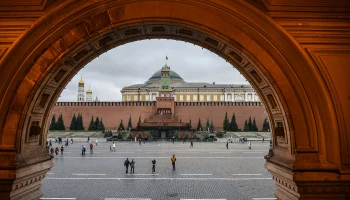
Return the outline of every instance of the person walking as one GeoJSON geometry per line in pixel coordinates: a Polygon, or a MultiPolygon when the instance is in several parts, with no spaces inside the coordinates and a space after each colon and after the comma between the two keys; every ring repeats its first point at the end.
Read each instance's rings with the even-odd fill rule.
{"type": "Polygon", "coordinates": [[[98,146],[98,139],[96,139],[96,146],[98,146]]]}
{"type": "Polygon", "coordinates": [[[124,163],[125,168],[126,166],[126,175],[128,172],[128,168],[130,164],[130,160],[129,162],[128,157],[124,163]]]}
{"type": "Polygon", "coordinates": [[[130,163],[131,170],[131,174],[135,173],[134,172],[134,168],[135,162],[133,158],[132,161],[130,163]]]}
{"type": "Polygon", "coordinates": [[[90,140],[89,136],[87,139],[88,143],[90,140]]]}
{"type": "Polygon", "coordinates": [[[71,144],[73,144],[73,138],[71,138],[71,144]]]}
{"type": "Polygon", "coordinates": [[[58,156],[59,148],[57,147],[56,146],[55,151],[56,156],[58,156]]]}
{"type": "Polygon", "coordinates": [[[152,173],[155,173],[155,169],[156,161],[155,159],[153,160],[152,161],[152,173]]]}
{"type": "Polygon", "coordinates": [[[64,148],[62,144],[61,149],[61,156],[63,156],[63,154],[64,148]]]}
{"type": "Polygon", "coordinates": [[[116,151],[115,146],[115,144],[114,141],[112,147],[113,145],[113,151],[116,151]]]}
{"type": "Polygon", "coordinates": [[[90,154],[93,154],[93,144],[90,144],[90,154]]]}
{"type": "Polygon", "coordinates": [[[174,153],[171,159],[172,164],[173,168],[173,170],[175,170],[175,166],[176,158],[174,153]]]}
{"type": "Polygon", "coordinates": [[[227,140],[226,147],[228,150],[228,142],[227,140]]]}
{"type": "Polygon", "coordinates": [[[49,146],[52,147],[52,142],[53,141],[49,140],[49,146]]]}
{"type": "Polygon", "coordinates": [[[82,155],[85,155],[86,149],[84,145],[82,145],[82,155]]]}
{"type": "Polygon", "coordinates": [[[190,145],[191,143],[190,147],[193,148],[193,141],[191,139],[191,142],[190,145]]]}
{"type": "Polygon", "coordinates": [[[54,148],[52,147],[50,147],[50,151],[52,158],[54,155],[54,148]]]}

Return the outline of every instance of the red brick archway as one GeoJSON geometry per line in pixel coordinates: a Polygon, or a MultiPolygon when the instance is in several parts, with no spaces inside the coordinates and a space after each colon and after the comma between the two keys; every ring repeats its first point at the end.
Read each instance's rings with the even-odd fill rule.
{"type": "Polygon", "coordinates": [[[320,189],[332,186],[336,191],[331,194],[327,192],[323,196],[336,194],[345,199],[349,192],[349,175],[343,175],[341,171],[349,173],[349,137],[342,112],[342,100],[338,100],[336,90],[329,86],[329,77],[313,58],[311,53],[304,50],[295,38],[271,18],[260,6],[245,1],[229,2],[225,0],[187,1],[150,0],[116,1],[112,0],[100,1],[85,0],[81,1],[68,0],[61,4],[51,3],[35,22],[22,34],[2,56],[0,72],[2,76],[0,91],[2,97],[0,111],[0,135],[2,182],[9,186],[3,193],[5,199],[14,199],[30,192],[33,199],[41,195],[39,181],[52,164],[45,148],[46,132],[49,121],[49,113],[62,90],[72,77],[87,63],[99,55],[116,46],[137,40],[152,38],[167,38],[191,42],[213,51],[234,65],[250,82],[258,92],[267,109],[273,131],[273,144],[274,156],[270,155],[266,165],[277,184],[276,196],[281,199],[294,199],[318,196],[317,192],[313,192],[309,187],[320,189]],[[325,180],[334,181],[330,184],[323,182],[325,180]],[[312,180],[314,185],[308,185],[312,180]]]}

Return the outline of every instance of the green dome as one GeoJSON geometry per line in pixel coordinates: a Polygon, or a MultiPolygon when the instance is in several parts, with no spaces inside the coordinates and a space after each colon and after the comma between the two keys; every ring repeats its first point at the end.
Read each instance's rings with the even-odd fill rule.
{"type": "MultiPolygon", "coordinates": [[[[156,82],[160,82],[161,78],[161,69],[160,69],[151,76],[146,83],[156,82]]],[[[185,82],[181,77],[180,75],[175,72],[171,70],[170,71],[170,78],[171,82],[185,82]]]]}

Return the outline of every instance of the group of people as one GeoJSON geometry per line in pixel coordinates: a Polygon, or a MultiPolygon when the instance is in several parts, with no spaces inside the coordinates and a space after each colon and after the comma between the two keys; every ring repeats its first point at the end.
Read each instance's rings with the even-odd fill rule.
{"type": "MultiPolygon", "coordinates": [[[[134,174],[135,166],[135,162],[133,158],[130,162],[128,158],[127,157],[124,163],[125,168],[126,166],[126,174],[128,174],[129,168],[130,165],[130,174],[134,174]]],[[[174,153],[172,157],[171,156],[171,161],[173,169],[173,172],[176,168],[175,164],[176,162],[176,158],[174,153]]],[[[151,161],[152,165],[152,173],[155,173],[156,160],[154,159],[151,161]]]]}
{"type": "Polygon", "coordinates": [[[60,150],[61,152],[61,156],[63,156],[64,149],[63,144],[59,150],[59,147],[57,147],[54,149],[51,145],[50,148],[50,153],[53,157],[55,152],[56,156],[58,156],[60,150]]]}

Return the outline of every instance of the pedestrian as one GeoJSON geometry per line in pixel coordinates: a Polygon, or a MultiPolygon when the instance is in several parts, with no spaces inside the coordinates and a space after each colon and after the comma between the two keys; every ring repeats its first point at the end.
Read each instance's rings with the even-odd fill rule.
{"type": "Polygon", "coordinates": [[[82,155],[85,155],[85,147],[86,146],[82,145],[82,155]]]}
{"type": "Polygon", "coordinates": [[[86,152],[86,148],[84,144],[83,149],[83,154],[84,156],[86,152]]]}
{"type": "Polygon", "coordinates": [[[93,154],[93,144],[90,144],[90,154],[93,154]]]}
{"type": "Polygon", "coordinates": [[[90,139],[89,136],[87,140],[89,143],[90,139]]]}
{"type": "Polygon", "coordinates": [[[130,164],[129,159],[128,161],[128,157],[124,163],[125,168],[126,166],[126,175],[128,172],[128,168],[130,164]]]}
{"type": "Polygon", "coordinates": [[[49,144],[49,146],[52,147],[52,141],[50,139],[49,144]]]}
{"type": "Polygon", "coordinates": [[[53,157],[54,155],[54,148],[52,147],[50,147],[50,152],[53,157]]]}
{"type": "Polygon", "coordinates": [[[61,149],[61,156],[63,156],[63,154],[64,148],[62,144],[61,149]]]}
{"type": "Polygon", "coordinates": [[[98,146],[98,140],[96,138],[96,146],[98,146]]]}
{"type": "Polygon", "coordinates": [[[152,161],[152,173],[155,173],[155,169],[156,161],[155,159],[153,160],[152,161]]]}
{"type": "Polygon", "coordinates": [[[134,171],[134,168],[135,162],[133,158],[131,162],[130,161],[131,172],[133,175],[134,171]]]}
{"type": "Polygon", "coordinates": [[[139,145],[141,145],[141,139],[139,139],[139,145]]]}
{"type": "Polygon", "coordinates": [[[174,153],[173,156],[171,159],[172,164],[173,168],[173,170],[175,170],[175,166],[176,158],[174,153]]]}
{"type": "Polygon", "coordinates": [[[115,143],[113,141],[113,151],[116,151],[115,147],[115,143]]]}
{"type": "Polygon", "coordinates": [[[263,136],[262,141],[264,144],[264,138],[263,136]]]}
{"type": "Polygon", "coordinates": [[[59,148],[57,147],[56,146],[55,151],[56,156],[58,156],[59,148]]]}
{"type": "Polygon", "coordinates": [[[183,138],[183,145],[185,142],[185,138],[183,138]]]}
{"type": "Polygon", "coordinates": [[[191,143],[190,147],[193,148],[193,141],[191,139],[191,143]]]}
{"type": "Polygon", "coordinates": [[[227,140],[226,147],[228,150],[228,142],[227,140]]]}
{"type": "Polygon", "coordinates": [[[251,149],[251,142],[248,142],[248,148],[251,149]]]}
{"type": "Polygon", "coordinates": [[[71,138],[71,144],[73,144],[73,138],[71,138]]]}

